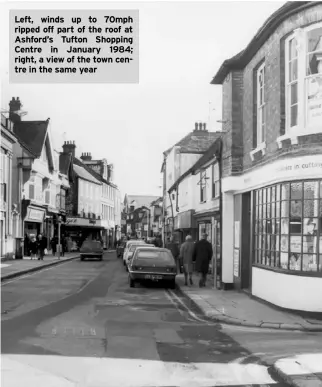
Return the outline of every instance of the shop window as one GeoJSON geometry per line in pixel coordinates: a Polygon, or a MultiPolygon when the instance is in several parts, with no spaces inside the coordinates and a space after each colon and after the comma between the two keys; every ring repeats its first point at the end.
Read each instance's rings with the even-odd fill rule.
{"type": "Polygon", "coordinates": [[[257,190],[254,192],[255,206],[254,212],[255,216],[254,229],[254,258],[256,264],[275,267],[286,270],[306,272],[322,272],[322,180],[295,182],[279,184],[257,190]]]}

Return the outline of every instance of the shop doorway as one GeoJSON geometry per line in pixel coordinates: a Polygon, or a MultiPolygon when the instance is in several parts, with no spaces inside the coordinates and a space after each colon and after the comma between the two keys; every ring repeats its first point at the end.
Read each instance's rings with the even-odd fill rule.
{"type": "Polygon", "coordinates": [[[252,223],[251,218],[252,214],[251,207],[251,191],[246,193],[242,194],[242,206],[241,229],[241,289],[244,289],[246,291],[251,291],[252,265],[252,237],[251,239],[252,231],[252,223]]]}

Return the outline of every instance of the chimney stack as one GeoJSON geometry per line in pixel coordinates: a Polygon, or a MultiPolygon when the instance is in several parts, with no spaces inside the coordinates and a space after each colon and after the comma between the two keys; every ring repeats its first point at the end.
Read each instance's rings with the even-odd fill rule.
{"type": "Polygon", "coordinates": [[[63,147],[63,153],[66,154],[72,154],[73,158],[75,157],[75,152],[76,148],[75,141],[65,141],[63,147]]]}
{"type": "Polygon", "coordinates": [[[91,153],[82,153],[81,157],[80,157],[83,162],[86,161],[90,161],[92,160],[92,156],[91,153]]]}
{"type": "Polygon", "coordinates": [[[206,123],[198,122],[200,123],[196,122],[195,125],[194,133],[195,132],[197,132],[202,134],[202,132],[208,132],[208,130],[206,128],[206,123]]]}
{"type": "Polygon", "coordinates": [[[22,105],[20,100],[18,96],[15,100],[15,97],[12,97],[12,99],[9,103],[9,118],[13,123],[22,121],[20,116],[17,112],[21,110],[21,107],[22,105]]]}

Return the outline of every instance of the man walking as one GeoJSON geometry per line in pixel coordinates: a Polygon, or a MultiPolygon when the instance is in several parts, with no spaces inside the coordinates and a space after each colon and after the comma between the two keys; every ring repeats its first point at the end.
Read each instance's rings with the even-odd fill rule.
{"type": "Polygon", "coordinates": [[[189,285],[188,284],[188,274],[189,276],[189,281],[192,286],[193,284],[192,278],[193,266],[193,258],[195,249],[195,245],[190,235],[189,235],[187,236],[186,237],[186,241],[181,245],[180,252],[180,257],[183,261],[183,268],[185,280],[185,286],[189,285]]]}
{"type": "Polygon", "coordinates": [[[194,259],[196,262],[196,271],[200,273],[201,277],[199,283],[199,287],[204,287],[206,286],[207,274],[209,270],[209,264],[212,258],[213,252],[212,246],[210,242],[207,241],[207,234],[203,234],[202,239],[195,244],[194,259]]]}
{"type": "Polygon", "coordinates": [[[166,245],[166,249],[170,250],[175,260],[177,268],[177,273],[181,272],[180,271],[179,254],[180,254],[178,246],[174,241],[174,239],[172,235],[169,239],[168,243],[166,245]]]}

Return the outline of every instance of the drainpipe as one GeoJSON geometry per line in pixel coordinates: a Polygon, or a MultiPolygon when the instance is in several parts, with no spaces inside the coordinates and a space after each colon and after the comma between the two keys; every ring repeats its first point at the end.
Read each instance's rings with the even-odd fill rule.
{"type": "MultiPolygon", "coordinates": [[[[174,227],[174,218],[173,203],[171,198],[171,194],[170,192],[168,193],[169,195],[171,205],[172,219],[172,227],[174,227]]],[[[173,234],[173,229],[172,232],[173,234]]]]}
{"type": "Polygon", "coordinates": [[[218,289],[221,289],[222,285],[222,264],[223,260],[222,251],[222,240],[223,242],[222,233],[223,235],[222,228],[223,228],[222,221],[223,217],[222,212],[223,205],[222,204],[223,200],[222,199],[222,139],[220,139],[220,145],[218,153],[215,154],[216,159],[218,163],[220,188],[219,191],[219,205],[220,233],[220,281],[218,285],[217,278],[216,279],[216,284],[218,289]]]}

